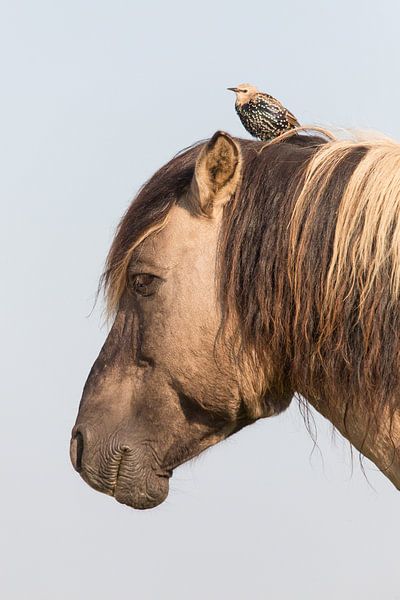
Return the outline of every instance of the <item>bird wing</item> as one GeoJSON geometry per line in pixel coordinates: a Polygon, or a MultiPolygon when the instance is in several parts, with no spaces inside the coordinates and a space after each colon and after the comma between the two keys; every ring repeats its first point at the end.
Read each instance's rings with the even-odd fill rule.
{"type": "Polygon", "coordinates": [[[300,124],[295,116],[287,109],[286,110],[286,117],[289,123],[294,127],[299,127],[300,125],[300,124]]]}
{"type": "Polygon", "coordinates": [[[281,103],[271,96],[263,93],[260,93],[253,101],[248,104],[252,106],[255,106],[272,115],[275,115],[279,113],[284,113],[285,107],[281,103]]]}
{"type": "Polygon", "coordinates": [[[258,93],[255,99],[257,103],[261,104],[261,101],[268,108],[269,108],[274,112],[280,111],[285,108],[283,106],[277,99],[270,95],[266,93],[258,93]]]}
{"type": "Polygon", "coordinates": [[[272,96],[266,93],[260,93],[259,95],[265,102],[269,110],[276,113],[281,112],[284,114],[290,124],[294,127],[300,126],[300,124],[295,116],[278,100],[272,96]]]}

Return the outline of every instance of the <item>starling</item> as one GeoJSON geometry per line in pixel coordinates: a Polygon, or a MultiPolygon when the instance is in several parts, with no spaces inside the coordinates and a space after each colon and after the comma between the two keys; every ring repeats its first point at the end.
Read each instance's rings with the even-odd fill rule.
{"type": "Polygon", "coordinates": [[[300,125],[295,116],[276,99],[267,93],[261,92],[255,87],[249,84],[241,84],[241,85],[227,89],[236,92],[236,98],[235,109],[245,129],[253,136],[265,141],[269,141],[283,133],[300,125]]]}

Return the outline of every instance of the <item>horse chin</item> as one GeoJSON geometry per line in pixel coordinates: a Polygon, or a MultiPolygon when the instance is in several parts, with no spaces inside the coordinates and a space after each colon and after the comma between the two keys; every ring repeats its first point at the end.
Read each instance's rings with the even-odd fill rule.
{"type": "Polygon", "coordinates": [[[133,508],[143,510],[153,508],[159,505],[167,498],[169,491],[169,480],[168,476],[163,476],[152,473],[146,477],[145,481],[140,483],[136,481],[127,479],[122,476],[119,476],[114,490],[113,495],[118,502],[133,508]]]}

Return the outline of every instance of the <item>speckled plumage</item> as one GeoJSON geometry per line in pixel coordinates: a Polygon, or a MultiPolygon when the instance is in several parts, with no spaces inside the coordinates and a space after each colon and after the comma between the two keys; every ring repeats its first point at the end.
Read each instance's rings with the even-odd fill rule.
{"type": "Polygon", "coordinates": [[[268,141],[291,129],[300,126],[299,122],[293,114],[274,97],[266,93],[258,91],[255,87],[248,84],[242,84],[236,88],[227,88],[236,92],[236,100],[235,107],[237,112],[244,127],[251,135],[264,141],[268,141]]]}

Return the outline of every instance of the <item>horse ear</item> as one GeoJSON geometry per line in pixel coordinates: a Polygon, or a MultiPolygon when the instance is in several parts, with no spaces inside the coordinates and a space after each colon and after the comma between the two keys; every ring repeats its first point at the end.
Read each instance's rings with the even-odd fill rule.
{"type": "Polygon", "coordinates": [[[191,193],[202,213],[211,217],[230,200],[238,185],[241,174],[241,152],[237,143],[225,132],[217,131],[203,148],[196,162],[195,170],[191,185],[191,193]]]}

